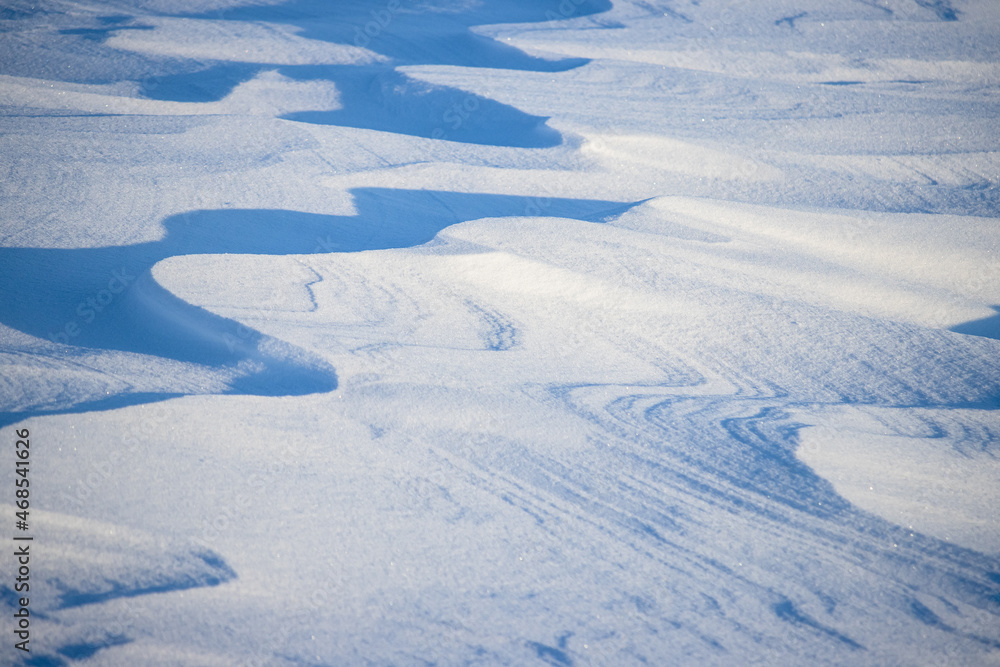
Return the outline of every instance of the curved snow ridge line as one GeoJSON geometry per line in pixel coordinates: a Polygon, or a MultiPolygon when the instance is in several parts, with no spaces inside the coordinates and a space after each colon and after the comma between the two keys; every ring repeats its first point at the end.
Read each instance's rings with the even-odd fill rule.
{"type": "MultiPolygon", "coordinates": [[[[506,445],[507,456],[480,461],[488,472],[518,481],[533,506],[547,507],[549,520],[566,514],[617,535],[644,557],[674,565],[681,552],[694,570],[713,571],[708,588],[750,587],[778,599],[770,608],[783,621],[794,621],[782,604],[830,590],[834,606],[866,610],[877,609],[916,629],[928,624],[962,639],[991,647],[999,644],[962,618],[965,609],[991,617],[1000,616],[1000,559],[950,545],[856,510],[794,457],[799,426],[783,408],[758,401],[683,398],[680,413],[670,400],[645,408],[640,400],[626,402],[640,408],[637,412],[612,416],[610,422],[590,409],[579,413],[596,425],[607,427],[609,437],[582,462],[571,468],[549,457],[506,445]],[[877,592],[847,587],[824,571],[822,564],[846,559],[884,584],[877,592]],[[729,525],[738,563],[728,563],[713,535],[721,513],[753,516],[753,525],[729,525]],[[764,567],[775,552],[804,564],[818,591],[800,590],[802,583],[788,582],[781,572],[764,567]],[[919,615],[917,607],[933,606],[938,610],[919,615]],[[772,535],[767,544],[758,544],[761,532],[772,535]],[[613,423],[630,432],[626,438],[613,423]],[[665,548],[673,556],[656,555],[665,548]],[[721,575],[729,584],[714,580],[721,575]]],[[[863,637],[852,637],[850,643],[864,645],[863,637]]],[[[525,509],[535,517],[539,509],[525,509]]],[[[835,624],[818,620],[830,629],[835,624]]]]}
{"type": "Polygon", "coordinates": [[[337,105],[327,110],[309,110],[279,115],[281,119],[304,123],[371,130],[436,140],[480,145],[528,148],[550,148],[562,144],[562,135],[547,124],[548,117],[525,113],[516,107],[457,87],[437,85],[411,77],[400,68],[358,68],[357,72],[328,73],[336,82],[339,96],[337,105]]]}
{"type": "MultiPolygon", "coordinates": [[[[83,517],[42,510],[32,507],[30,520],[34,541],[13,543],[28,551],[29,565],[40,568],[30,582],[30,612],[35,632],[45,639],[31,643],[31,659],[16,664],[61,666],[87,659],[103,649],[128,644],[136,640],[136,621],[144,609],[141,603],[134,606],[122,600],[155,594],[218,586],[235,580],[238,575],[217,553],[183,539],[169,538],[116,524],[91,520],[83,517]],[[99,609],[93,607],[117,600],[117,604],[99,609]],[[78,608],[89,606],[90,610],[83,612],[78,608]]],[[[24,592],[16,592],[5,584],[0,584],[0,606],[14,613],[24,592]]],[[[13,505],[0,505],[0,510],[11,515],[17,510],[13,505]]]]}
{"type": "Polygon", "coordinates": [[[165,570],[151,575],[148,581],[136,582],[128,585],[117,582],[107,582],[109,586],[96,590],[84,590],[79,581],[74,580],[74,584],[65,584],[59,579],[49,580],[61,591],[59,597],[59,608],[66,609],[104,602],[117,598],[130,597],[183,590],[200,587],[220,585],[236,578],[236,572],[225,563],[223,559],[210,550],[194,550],[188,552],[181,557],[174,556],[172,560],[176,562],[183,558],[186,566],[183,570],[172,572],[165,570]]]}
{"type": "Polygon", "coordinates": [[[324,277],[314,269],[308,266],[300,260],[296,259],[296,263],[301,266],[306,272],[311,273],[312,280],[305,283],[303,287],[307,293],[309,301],[309,312],[314,312],[318,311],[319,307],[313,286],[323,282],[324,277]]]}
{"type": "Polygon", "coordinates": [[[485,330],[482,335],[485,349],[492,351],[507,351],[520,344],[520,334],[515,324],[501,313],[467,300],[465,305],[482,324],[485,330]]]}
{"type": "Polygon", "coordinates": [[[387,58],[359,46],[312,39],[301,36],[294,27],[281,24],[168,17],[151,17],[142,19],[150,28],[143,30],[119,30],[103,43],[110,48],[152,55],[205,61],[240,62],[268,65],[361,65],[387,61],[387,58]]]}
{"type": "MultiPolygon", "coordinates": [[[[557,388],[553,393],[568,403],[573,411],[626,443],[630,438],[636,440],[635,447],[646,455],[666,456],[683,460],[688,467],[702,469],[706,479],[721,479],[745,491],[817,516],[828,516],[831,510],[839,511],[849,506],[794,458],[793,453],[799,448],[798,431],[804,425],[791,418],[803,405],[789,400],[786,394],[751,398],[730,395],[710,396],[691,396],[688,392],[667,387],[655,392],[641,386],[642,394],[631,393],[624,388],[612,385],[604,388],[597,386],[557,388]],[[786,469],[791,478],[777,480],[772,473],[761,478],[760,471],[786,469]],[[594,404],[602,395],[607,406],[603,409],[594,404]],[[719,438],[703,438],[704,432],[715,432],[719,438]],[[581,397],[579,391],[591,390],[581,397]],[[755,459],[759,464],[747,467],[755,459]]],[[[829,404],[833,407],[844,407],[840,404],[829,404]]]]}
{"type": "Polygon", "coordinates": [[[717,150],[703,145],[654,134],[607,134],[585,133],[581,150],[584,155],[593,155],[609,171],[620,170],[625,163],[665,171],[713,179],[734,180],[745,182],[781,182],[787,177],[783,170],[760,161],[737,155],[730,151],[717,150]]]}
{"type": "Polygon", "coordinates": [[[858,507],[893,522],[984,553],[1000,554],[1000,520],[997,516],[1000,492],[995,480],[1000,479],[1000,442],[995,435],[1000,423],[996,409],[910,408],[871,406],[835,406],[826,414],[810,409],[810,420],[817,424],[803,431],[796,456],[833,484],[837,493],[858,507]]]}
{"type": "Polygon", "coordinates": [[[139,276],[123,305],[129,308],[122,318],[133,326],[132,335],[143,336],[143,342],[154,346],[153,353],[158,351],[182,360],[209,365],[227,381],[233,391],[259,395],[299,395],[332,391],[338,386],[335,369],[322,359],[302,349],[233,321],[222,318],[178,298],[157,282],[150,269],[139,276]]]}
{"type": "MultiPolygon", "coordinates": [[[[215,586],[237,579],[237,573],[214,551],[183,540],[171,539],[118,525],[32,508],[31,525],[34,542],[44,546],[45,574],[37,582],[32,580],[32,608],[50,614],[66,609],[122,598],[208,586],[215,586]]],[[[13,505],[0,505],[4,512],[13,515],[16,510],[13,505]]],[[[8,589],[4,588],[4,601],[10,604],[8,589]]]]}
{"type": "Polygon", "coordinates": [[[908,58],[865,58],[865,66],[859,68],[855,61],[845,56],[825,53],[795,52],[770,53],[701,48],[692,42],[693,48],[682,50],[654,49],[630,49],[618,47],[599,47],[518,37],[511,40],[513,44],[532,49],[542,49],[559,55],[642,63],[757,80],[763,77],[781,81],[806,84],[921,83],[933,82],[951,85],[994,85],[1000,81],[1000,64],[967,60],[920,60],[908,58]]]}
{"type": "MultiPolygon", "coordinates": [[[[45,352],[31,352],[15,349],[0,350],[0,413],[23,413],[54,408],[68,399],[73,403],[78,398],[85,400],[91,395],[101,395],[133,390],[133,386],[118,377],[91,366],[77,358],[61,357],[45,352]]],[[[5,422],[0,416],[0,425],[5,422]]]]}
{"type": "MultiPolygon", "coordinates": [[[[761,531],[771,534],[767,548],[779,549],[787,543],[805,545],[797,535],[791,535],[779,517],[756,522],[757,533],[727,535],[737,551],[733,553],[706,532],[723,529],[718,523],[728,515],[746,511],[746,507],[692,489],[683,472],[675,479],[636,477],[627,461],[617,456],[611,460],[579,461],[571,468],[551,458],[505,444],[505,455],[471,461],[479,470],[471,475],[473,483],[534,518],[545,531],[572,541],[591,539],[602,545],[610,537],[616,547],[613,564],[616,568],[643,571],[652,563],[670,573],[659,592],[673,597],[675,604],[661,610],[652,605],[640,610],[651,619],[694,633],[714,649],[725,650],[720,644],[697,630],[700,623],[685,605],[709,599],[721,623],[729,627],[727,644],[760,643],[764,638],[777,639],[775,619],[801,626],[801,633],[818,633],[858,649],[865,645],[835,628],[843,623],[842,618],[805,611],[816,606],[817,593],[785,580],[783,573],[759,568],[746,540],[758,538],[761,531]]],[[[605,559],[596,547],[590,557],[605,559]]]]}
{"type": "MultiPolygon", "coordinates": [[[[783,506],[782,514],[799,515],[800,519],[783,518],[788,524],[837,519],[830,528],[837,531],[894,534],[915,538],[912,532],[867,515],[851,506],[836,494],[831,486],[795,458],[795,452],[800,447],[799,431],[804,425],[793,419],[795,404],[785,400],[739,399],[724,396],[709,399],[684,397],[677,400],[661,400],[646,408],[641,401],[624,401],[620,398],[609,404],[608,416],[617,424],[627,425],[637,442],[636,450],[651,461],[662,459],[683,462],[683,467],[719,489],[728,488],[730,493],[757,499],[759,504],[783,506]],[[617,408],[626,406],[638,408],[624,411],[617,408]],[[714,433],[716,437],[705,438],[706,433],[714,433]]],[[[983,555],[929,538],[921,538],[921,560],[940,560],[937,566],[951,570],[972,567],[979,570],[980,583],[991,587],[992,575],[1000,565],[996,558],[983,555]]],[[[985,604],[997,611],[1000,607],[986,595],[985,604]]],[[[854,540],[865,541],[870,538],[857,535],[854,540]]],[[[586,414],[594,414],[591,407],[586,414]]]]}
{"type": "Polygon", "coordinates": [[[221,99],[213,101],[189,101],[150,99],[136,96],[143,92],[139,84],[80,84],[18,76],[0,75],[0,105],[66,111],[76,111],[99,116],[114,115],[159,116],[271,115],[275,116],[319,109],[339,108],[340,97],[334,83],[327,81],[297,81],[283,76],[273,70],[257,72],[253,77],[239,83],[221,99]]]}

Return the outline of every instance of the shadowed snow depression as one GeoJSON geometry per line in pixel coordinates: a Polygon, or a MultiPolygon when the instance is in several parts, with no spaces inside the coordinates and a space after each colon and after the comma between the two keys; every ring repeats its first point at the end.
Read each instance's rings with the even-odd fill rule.
{"type": "Polygon", "coordinates": [[[9,0],[0,10],[0,419],[4,637],[0,664],[71,665],[995,665],[1000,663],[1000,3],[989,0],[494,0],[92,0],[9,0]]]}

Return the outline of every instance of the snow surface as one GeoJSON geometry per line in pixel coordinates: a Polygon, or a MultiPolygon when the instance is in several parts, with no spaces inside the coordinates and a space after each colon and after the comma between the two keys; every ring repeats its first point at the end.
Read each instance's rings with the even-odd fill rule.
{"type": "MultiPolygon", "coordinates": [[[[0,10],[0,365],[3,539],[12,544],[15,429],[31,430],[32,655],[25,661],[6,631],[0,662],[42,665],[647,664],[1000,664],[1000,5],[992,0],[614,0],[359,0],[345,4],[307,0],[8,0],[0,10]]],[[[14,605],[14,559],[4,556],[3,604],[14,605]]]]}

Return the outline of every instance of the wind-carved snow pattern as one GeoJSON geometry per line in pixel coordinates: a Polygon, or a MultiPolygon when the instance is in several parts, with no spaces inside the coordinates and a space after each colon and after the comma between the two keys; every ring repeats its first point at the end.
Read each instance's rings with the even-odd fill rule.
{"type": "MultiPolygon", "coordinates": [[[[65,658],[76,660],[88,658],[104,648],[126,645],[134,640],[135,618],[121,617],[112,625],[66,622],[65,611],[121,599],[120,608],[128,609],[130,598],[208,586],[216,586],[234,579],[236,574],[217,554],[208,549],[179,540],[167,540],[129,528],[33,509],[30,513],[33,541],[13,543],[20,548],[27,546],[32,558],[34,578],[29,577],[29,588],[17,592],[5,582],[0,588],[0,594],[10,615],[19,608],[18,599],[30,598],[30,612],[34,617],[34,630],[48,637],[44,644],[35,640],[31,664],[67,665],[65,658]]],[[[14,505],[3,505],[3,509],[13,515],[14,505]]]]}
{"type": "Polygon", "coordinates": [[[1000,396],[997,155],[998,11],[990,2],[822,2],[553,1],[171,2],[68,4],[55,0],[0,9],[0,100],[4,106],[0,338],[2,434],[31,428],[42,544],[60,555],[39,567],[38,658],[51,664],[808,664],[991,663],[1000,652],[1000,530],[995,513],[1000,396]]]}

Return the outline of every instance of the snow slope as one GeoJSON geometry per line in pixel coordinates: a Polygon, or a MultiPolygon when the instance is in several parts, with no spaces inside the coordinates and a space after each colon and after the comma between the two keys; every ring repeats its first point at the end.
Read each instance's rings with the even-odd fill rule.
{"type": "MultiPolygon", "coordinates": [[[[1000,40],[1000,7],[987,0],[770,1],[469,1],[163,0],[15,1],[0,9],[0,295],[0,438],[13,445],[16,429],[30,429],[33,548],[32,657],[3,645],[3,661],[53,665],[626,664],[998,664],[1000,655],[1000,257],[1000,40]]],[[[0,585],[5,605],[16,604],[9,556],[0,585]]],[[[14,532],[13,506],[4,505],[4,540],[14,532]]],[[[4,489],[14,488],[14,463],[2,467],[4,489]]]]}

